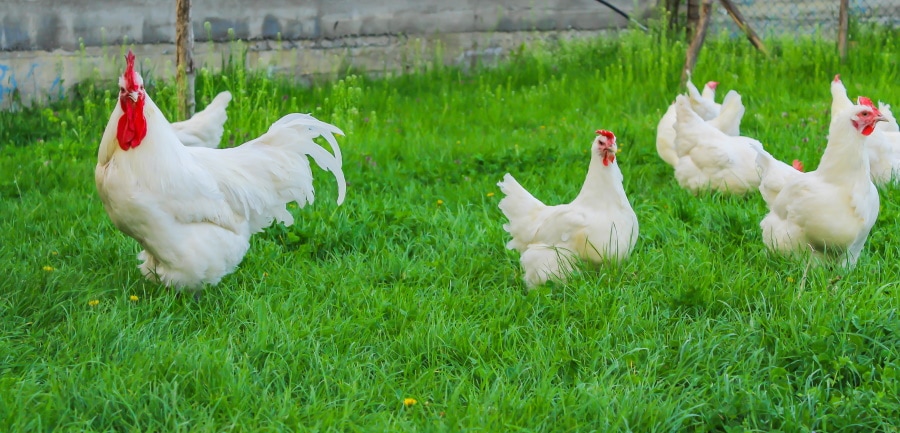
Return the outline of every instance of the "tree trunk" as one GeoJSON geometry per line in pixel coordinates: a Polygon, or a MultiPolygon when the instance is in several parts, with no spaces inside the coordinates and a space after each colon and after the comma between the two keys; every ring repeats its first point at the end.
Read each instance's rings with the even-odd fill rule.
{"type": "Polygon", "coordinates": [[[192,52],[194,39],[191,18],[191,0],[176,0],[176,65],[177,69],[176,78],[181,104],[181,114],[183,119],[189,118],[193,115],[195,108],[194,82],[195,78],[192,52]]]}
{"type": "Polygon", "coordinates": [[[712,0],[703,0],[700,8],[699,19],[693,39],[687,51],[685,64],[682,73],[681,79],[682,83],[686,82],[688,73],[693,70],[704,41],[711,16],[712,4],[712,0]]]}
{"type": "Polygon", "coordinates": [[[842,62],[845,60],[847,55],[847,45],[849,21],[849,16],[848,12],[849,4],[849,0],[840,0],[839,19],[838,46],[839,55],[842,62]]]}

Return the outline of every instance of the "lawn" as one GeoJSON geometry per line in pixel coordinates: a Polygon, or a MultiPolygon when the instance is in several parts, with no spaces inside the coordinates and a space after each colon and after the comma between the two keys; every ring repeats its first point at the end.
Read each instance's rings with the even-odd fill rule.
{"type": "MultiPolygon", "coordinates": [[[[307,112],[343,128],[344,169],[349,183],[346,203],[338,207],[333,176],[315,169],[317,200],[312,206],[291,209],[298,221],[291,227],[274,226],[255,236],[240,267],[196,300],[143,279],[137,269],[138,244],[110,224],[92,181],[98,142],[117,98],[112,80],[80,84],[74,97],[54,106],[0,113],[0,317],[0,431],[192,431],[638,431],[897,431],[900,424],[900,266],[900,191],[881,188],[881,212],[856,269],[806,268],[806,262],[767,254],[758,225],[767,210],[760,196],[693,195],[679,188],[655,149],[656,123],[677,93],[686,44],[658,33],[624,32],[607,38],[524,48],[499,67],[466,72],[436,65],[411,74],[375,80],[351,74],[307,89],[233,65],[221,73],[200,72],[197,88],[201,108],[221,89],[234,92],[223,145],[232,146],[257,136],[284,113],[307,112]],[[630,260],[617,267],[582,267],[568,282],[526,291],[516,253],[506,250],[497,183],[507,171],[548,204],[571,201],[584,181],[590,144],[600,127],[617,134],[625,187],[640,222],[640,237],[630,260]]],[[[720,99],[729,88],[739,91],[747,108],[741,132],[762,141],[777,159],[801,159],[814,170],[826,142],[831,77],[840,72],[852,98],[860,94],[900,105],[900,31],[855,30],[849,59],[841,64],[833,42],[812,38],[767,39],[773,57],[763,58],[747,41],[710,37],[696,68],[694,81],[719,80],[720,99]]],[[[175,113],[175,86],[148,79],[150,96],[168,113],[175,113]]]]}

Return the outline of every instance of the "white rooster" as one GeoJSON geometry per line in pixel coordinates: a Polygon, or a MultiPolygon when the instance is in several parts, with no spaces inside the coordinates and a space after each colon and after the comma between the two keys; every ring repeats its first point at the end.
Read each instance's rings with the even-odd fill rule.
{"type": "MultiPolygon", "coordinates": [[[[687,95],[689,99],[691,108],[703,119],[710,122],[713,126],[729,135],[735,136],[740,135],[740,125],[744,112],[744,107],[740,99],[740,95],[733,90],[728,92],[722,104],[715,103],[714,95],[718,83],[710,81],[706,84],[701,94],[689,80],[687,83],[688,91],[687,95]]],[[[677,162],[678,158],[674,143],[676,134],[674,128],[674,124],[677,118],[676,111],[676,104],[673,102],[662,117],[657,127],[657,138],[656,145],[658,154],[665,162],[674,167],[677,162]]]]}
{"type": "Polygon", "coordinates": [[[638,221],[623,188],[623,177],[616,161],[616,138],[611,131],[597,130],[598,137],[591,144],[591,159],[586,178],[579,194],[571,203],[554,206],[547,206],[527,192],[508,172],[498,186],[505,195],[498,206],[510,222],[503,227],[512,237],[506,247],[520,252],[522,265],[525,272],[524,279],[528,288],[533,288],[552,278],[564,281],[573,268],[574,260],[581,259],[596,263],[619,262],[628,256],[636,243],[638,235],[638,221]]]}
{"type": "MultiPolygon", "coordinates": [[[[890,110],[890,105],[879,103],[879,109],[885,121],[879,123],[867,140],[867,149],[872,179],[876,185],[887,185],[900,174],[900,132],[897,132],[897,124],[890,110]]],[[[848,96],[846,88],[840,79],[840,75],[836,75],[831,85],[832,102],[831,109],[832,117],[854,105],[848,96]]]]}
{"type": "Polygon", "coordinates": [[[762,183],[770,189],[763,194],[770,211],[760,223],[764,242],[769,249],[784,254],[800,253],[810,251],[817,257],[836,261],[848,267],[854,266],[879,212],[879,196],[870,176],[866,139],[875,129],[876,123],[885,119],[868,98],[860,97],[858,105],[852,105],[833,116],[830,124],[828,143],[817,169],[809,173],[792,172],[763,152],[759,153],[762,183]],[[772,174],[770,167],[778,167],[776,177],[786,175],[782,180],[769,183],[768,179],[772,174]]]}
{"type": "MultiPolygon", "coordinates": [[[[680,186],[692,192],[697,192],[710,189],[737,194],[743,194],[759,186],[759,175],[757,171],[755,146],[760,145],[757,140],[747,137],[728,135],[704,120],[691,108],[687,96],[680,95],[676,100],[675,147],[678,159],[674,167],[674,175],[680,186]]],[[[738,103],[723,105],[723,116],[730,110],[738,110],[742,114],[743,106],[740,102],[740,96],[735,92],[733,97],[738,103]]]]}
{"type": "Polygon", "coordinates": [[[219,146],[224,130],[224,125],[227,119],[226,109],[232,98],[231,92],[223,91],[218,94],[207,106],[204,110],[196,113],[189,119],[171,124],[180,142],[186,146],[215,148],[219,146]]]}
{"type": "Polygon", "coordinates": [[[314,194],[309,156],[321,167],[335,174],[338,185],[338,204],[342,203],[346,189],[339,148],[333,134],[342,134],[338,128],[303,114],[288,114],[273,124],[265,134],[238,147],[225,149],[184,146],[167,120],[145,91],[141,76],[134,70],[134,54],[128,52],[125,72],[119,81],[120,91],[119,98],[99,145],[95,179],[99,195],[110,218],[117,228],[140,243],[144,249],[138,256],[143,262],[138,266],[145,277],[179,289],[186,288],[198,292],[206,284],[214,284],[235,269],[249,248],[249,237],[277,220],[290,226],[294,217],[285,209],[288,202],[295,201],[301,206],[313,202],[314,194]],[[318,145],[312,139],[322,135],[331,145],[334,155],[318,145]]]}

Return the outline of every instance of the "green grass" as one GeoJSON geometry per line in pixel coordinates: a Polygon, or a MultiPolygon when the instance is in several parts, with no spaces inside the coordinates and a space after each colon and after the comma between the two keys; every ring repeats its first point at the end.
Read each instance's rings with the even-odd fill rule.
{"type": "MultiPolygon", "coordinates": [[[[198,102],[201,107],[223,88],[234,92],[225,138],[237,143],[260,134],[281,115],[300,110],[337,124],[349,134],[341,140],[349,188],[346,204],[336,207],[333,177],[316,170],[317,202],[294,212],[298,223],[257,234],[241,266],[196,301],[144,280],[136,269],[138,244],[112,227],[94,190],[93,171],[99,138],[115,102],[114,85],[80,85],[77,98],[53,107],[0,114],[0,304],[0,431],[480,431],[897,431],[900,418],[900,325],[897,284],[900,274],[900,192],[882,189],[882,211],[855,271],[813,268],[802,282],[805,262],[767,254],[757,225],[767,210],[758,193],[740,197],[683,192],[654,150],[656,123],[677,92],[685,43],[631,32],[609,38],[521,50],[499,68],[467,74],[437,65],[422,73],[377,80],[355,77],[304,89],[237,68],[198,77],[198,102]],[[496,182],[508,171],[537,196],[551,204],[573,199],[584,178],[594,129],[614,130],[624,151],[619,155],[626,189],[640,221],[642,235],[630,260],[617,268],[583,268],[568,282],[525,291],[516,253],[506,250],[496,182]]],[[[840,72],[850,91],[900,105],[900,33],[878,30],[856,34],[849,61],[841,65],[832,42],[810,39],[767,40],[775,56],[763,59],[745,40],[709,40],[696,67],[695,82],[717,79],[721,88],[741,91],[747,110],[742,129],[784,160],[799,158],[814,170],[826,140],[831,77],[840,72]]],[[[149,80],[151,96],[166,112],[175,113],[174,86],[149,80]]]]}

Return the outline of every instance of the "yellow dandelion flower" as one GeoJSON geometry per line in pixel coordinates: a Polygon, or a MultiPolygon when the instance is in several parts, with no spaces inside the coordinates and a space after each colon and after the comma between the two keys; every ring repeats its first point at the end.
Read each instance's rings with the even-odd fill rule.
{"type": "Polygon", "coordinates": [[[96,299],[92,300],[91,299],[88,303],[89,306],[93,307],[99,305],[99,303],[100,301],[96,299]]]}
{"type": "Polygon", "coordinates": [[[56,256],[57,254],[58,256],[58,252],[56,251],[52,251],[51,254],[52,255],[56,256]]]}
{"type": "Polygon", "coordinates": [[[263,273],[263,278],[264,278],[268,277],[268,273],[266,272],[263,273]]]}
{"type": "Polygon", "coordinates": [[[793,283],[795,281],[794,278],[790,277],[787,277],[787,282],[789,283],[793,283]]]}
{"type": "Polygon", "coordinates": [[[442,205],[445,202],[442,200],[438,199],[436,203],[437,203],[438,206],[442,205]]]}
{"type": "Polygon", "coordinates": [[[47,272],[51,272],[54,271],[54,268],[50,266],[44,266],[42,269],[47,272]]]}
{"type": "Polygon", "coordinates": [[[541,125],[540,128],[541,129],[545,129],[546,128],[545,125],[541,125]]]}
{"type": "Polygon", "coordinates": [[[619,154],[622,150],[622,148],[617,148],[616,153],[617,154],[619,154]]]}
{"type": "Polygon", "coordinates": [[[135,295],[132,295],[128,298],[132,301],[135,302],[139,300],[139,297],[135,295]]]}
{"type": "Polygon", "coordinates": [[[412,398],[405,398],[403,401],[404,406],[408,407],[413,405],[417,404],[417,400],[416,400],[412,398]]]}
{"type": "Polygon", "coordinates": [[[488,197],[492,197],[496,194],[493,192],[489,192],[485,195],[488,197]]]}
{"type": "Polygon", "coordinates": [[[461,144],[461,141],[458,140],[456,143],[457,144],[461,144]]]}

